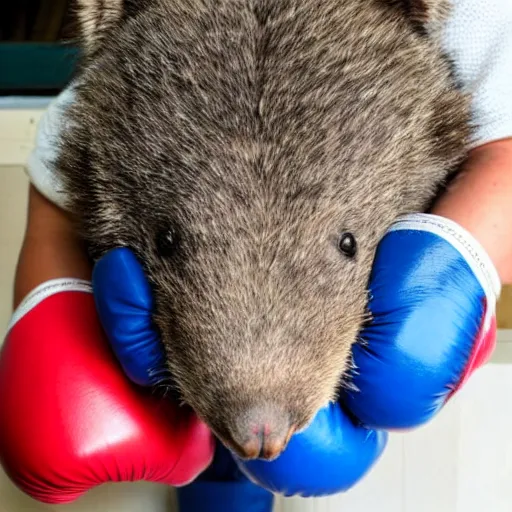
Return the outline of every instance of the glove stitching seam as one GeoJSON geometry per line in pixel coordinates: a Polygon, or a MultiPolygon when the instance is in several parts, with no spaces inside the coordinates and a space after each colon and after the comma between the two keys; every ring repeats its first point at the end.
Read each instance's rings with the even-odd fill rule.
{"type": "Polygon", "coordinates": [[[501,285],[498,278],[494,279],[492,273],[489,269],[489,265],[493,265],[489,257],[487,262],[481,256],[483,249],[479,250],[470,242],[464,237],[460,231],[461,228],[458,230],[448,225],[448,218],[444,223],[429,214],[415,214],[417,215],[405,216],[391,229],[398,229],[401,224],[412,222],[429,226],[435,226],[455,240],[468,252],[475,262],[486,282],[481,284],[487,296],[492,293],[496,301],[499,296],[501,285]],[[429,215],[428,217],[423,215],[429,215]]]}
{"type": "Polygon", "coordinates": [[[58,293],[69,291],[92,293],[92,286],[90,282],[82,279],[74,278],[58,278],[43,283],[32,290],[22,301],[14,311],[7,329],[8,334],[16,324],[19,321],[44,300],[58,293]]]}

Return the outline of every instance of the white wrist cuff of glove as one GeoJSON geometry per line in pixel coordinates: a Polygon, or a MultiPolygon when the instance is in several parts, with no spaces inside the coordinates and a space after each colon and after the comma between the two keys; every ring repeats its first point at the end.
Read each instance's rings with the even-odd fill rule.
{"type": "Polygon", "coordinates": [[[465,260],[480,283],[489,302],[488,307],[494,309],[501,293],[501,283],[499,275],[490,257],[482,246],[468,231],[452,220],[432,214],[420,213],[401,216],[389,231],[404,230],[413,230],[430,232],[443,238],[455,248],[465,260]]]}
{"type": "Polygon", "coordinates": [[[13,328],[15,324],[38,305],[51,296],[61,292],[74,291],[92,293],[92,285],[90,281],[76,278],[57,278],[45,282],[36,287],[23,299],[14,312],[9,323],[7,333],[13,328]]]}

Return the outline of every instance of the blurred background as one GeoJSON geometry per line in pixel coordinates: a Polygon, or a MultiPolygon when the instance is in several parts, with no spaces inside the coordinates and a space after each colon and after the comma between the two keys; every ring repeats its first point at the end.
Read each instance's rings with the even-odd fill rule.
{"type": "MultiPolygon", "coordinates": [[[[492,363],[476,374],[467,387],[432,424],[414,433],[392,435],[387,453],[368,478],[348,494],[324,499],[306,500],[296,499],[278,500],[275,512],[510,512],[512,508],[512,309],[512,288],[505,287],[498,309],[499,341],[492,363]]],[[[47,104],[71,80],[79,55],[76,45],[76,26],[73,14],[74,4],[69,0],[1,0],[0,9],[0,344],[10,317],[14,273],[25,225],[28,181],[23,167],[33,146],[37,125],[47,104]]],[[[107,485],[98,488],[71,505],[54,507],[39,504],[17,490],[0,469],[0,512],[40,512],[54,510],[64,512],[159,512],[175,510],[173,492],[164,486],[144,483],[107,485]]]]}
{"type": "Polygon", "coordinates": [[[72,75],[78,53],[76,47],[76,25],[74,13],[75,0],[2,0],[0,10],[0,94],[40,94],[49,95],[57,93],[69,80],[72,75]]]}

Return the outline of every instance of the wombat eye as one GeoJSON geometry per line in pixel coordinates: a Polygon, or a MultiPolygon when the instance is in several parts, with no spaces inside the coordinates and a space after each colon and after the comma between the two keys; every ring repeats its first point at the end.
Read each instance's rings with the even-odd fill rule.
{"type": "Polygon", "coordinates": [[[356,241],[354,237],[351,233],[346,232],[341,235],[338,246],[340,251],[345,255],[350,258],[354,257],[357,251],[357,246],[356,241]]]}
{"type": "Polygon", "coordinates": [[[171,229],[164,229],[157,234],[156,241],[156,245],[158,253],[163,257],[169,257],[173,256],[178,248],[179,242],[178,236],[177,232],[171,229]]]}

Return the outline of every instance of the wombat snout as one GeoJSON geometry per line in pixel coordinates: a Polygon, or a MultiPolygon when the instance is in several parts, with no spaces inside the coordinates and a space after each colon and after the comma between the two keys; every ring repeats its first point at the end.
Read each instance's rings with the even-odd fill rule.
{"type": "Polygon", "coordinates": [[[258,459],[272,460],[279,456],[286,447],[291,437],[296,430],[295,426],[290,424],[290,416],[287,411],[276,406],[262,405],[252,407],[240,415],[231,427],[230,433],[232,449],[236,451],[239,456],[245,459],[258,459]]]}

